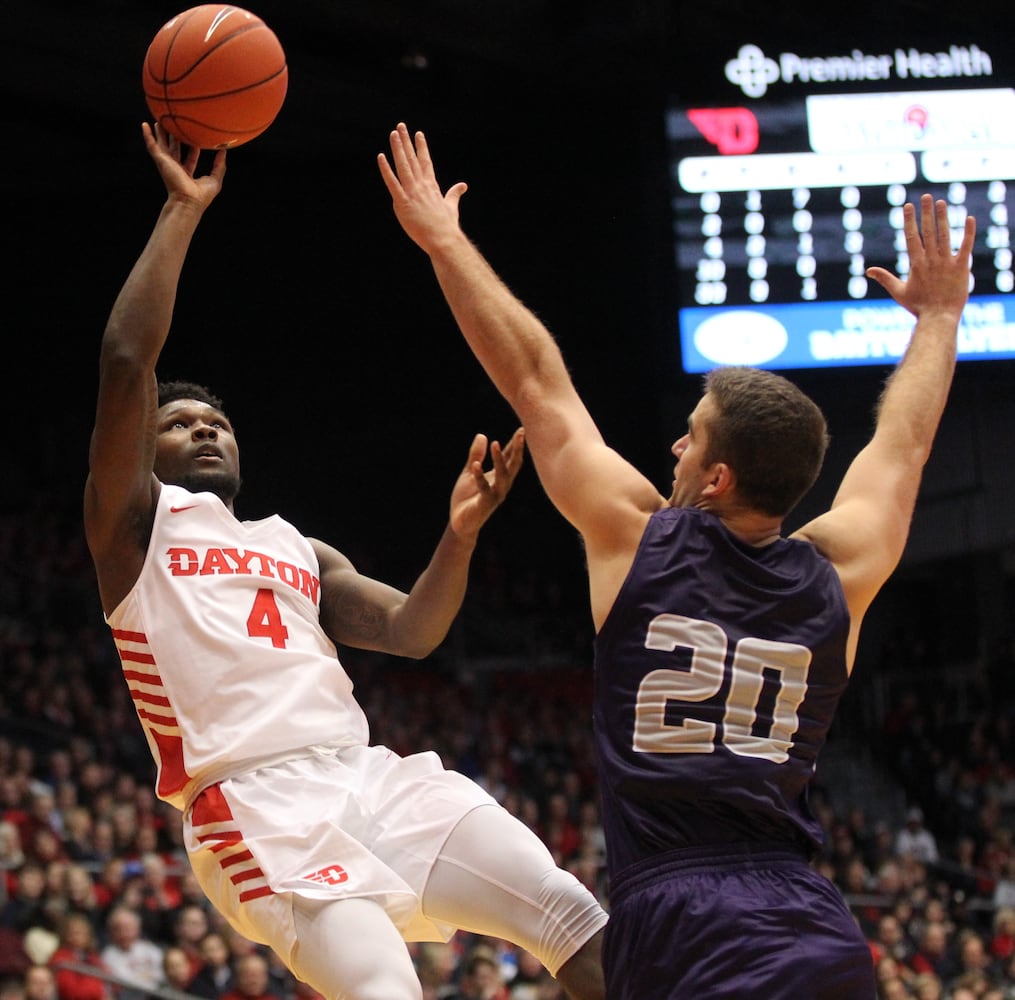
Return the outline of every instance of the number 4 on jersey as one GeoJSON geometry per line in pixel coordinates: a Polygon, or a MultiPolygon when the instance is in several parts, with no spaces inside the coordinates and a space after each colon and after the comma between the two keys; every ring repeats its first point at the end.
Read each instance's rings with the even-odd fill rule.
{"type": "Polygon", "coordinates": [[[283,624],[273,591],[268,588],[261,588],[257,592],[251,611],[247,619],[247,630],[250,637],[269,638],[275,648],[285,648],[288,637],[288,628],[283,624]]]}

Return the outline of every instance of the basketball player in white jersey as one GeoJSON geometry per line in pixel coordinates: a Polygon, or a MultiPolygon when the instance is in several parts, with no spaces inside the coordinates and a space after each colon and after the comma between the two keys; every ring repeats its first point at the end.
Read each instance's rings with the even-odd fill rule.
{"type": "Polygon", "coordinates": [[[488,442],[477,434],[451,496],[449,523],[429,563],[408,594],[361,575],[341,553],[276,517],[240,522],[232,509],[240,482],[237,443],[220,401],[197,384],[158,384],[154,370],[169,331],[181,267],[201,216],[221,190],[226,167],[224,151],[216,154],[209,174],[195,177],[199,151],[182,152],[176,140],[144,125],[145,144],[167,188],[167,198],[151,235],[114,304],[102,341],[98,400],[84,505],[86,531],[105,612],[157,769],[157,794],[182,810],[188,854],[205,893],[239,932],[274,949],[296,975],[326,997],[354,1000],[418,1000],[423,995],[404,941],[447,939],[457,928],[511,940],[537,955],[576,1000],[604,998],[599,949],[606,915],[586,888],[556,865],[540,840],[474,783],[444,768],[432,752],[402,758],[383,747],[370,747],[367,722],[336,654],[337,644],[420,658],[442,641],[460,607],[478,531],[511,487],[525,448],[519,431],[505,447],[489,445],[493,469],[483,472],[488,442]]]}

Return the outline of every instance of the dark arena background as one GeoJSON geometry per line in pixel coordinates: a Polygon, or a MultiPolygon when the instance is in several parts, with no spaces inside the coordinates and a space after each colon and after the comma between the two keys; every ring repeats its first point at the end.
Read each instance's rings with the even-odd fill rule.
{"type": "MultiPolygon", "coordinates": [[[[535,0],[269,0],[248,6],[274,29],[288,54],[289,92],[278,118],[263,135],[229,153],[224,190],[204,218],[187,261],[161,374],[204,382],[222,396],[239,434],[244,482],[237,513],[250,519],[276,512],[347,553],[362,571],[408,588],[443,530],[450,488],[476,430],[506,441],[515,422],[460,338],[425,257],[399,229],[374,161],[398,120],[427,132],[443,187],[464,179],[463,226],[508,284],[555,331],[576,382],[608,441],[668,493],[674,441],[700,391],[700,357],[690,355],[694,309],[704,305],[876,305],[877,293],[861,285],[862,265],[897,266],[896,203],[926,190],[978,215],[974,294],[984,296],[926,474],[905,559],[870,611],[852,681],[816,779],[814,806],[829,830],[823,865],[848,896],[878,955],[915,997],[923,930],[937,908],[947,917],[953,959],[942,997],[975,970],[960,941],[980,939],[991,983],[1015,991],[1015,918],[1005,923],[1015,892],[1015,508],[1015,307],[1009,215],[1015,207],[1015,19],[1006,5],[980,0],[945,6],[923,0],[817,9],[784,3],[535,0]],[[819,130],[847,179],[807,189],[758,171],[752,155],[807,155],[819,130]],[[936,842],[936,857],[919,865],[893,851],[894,837],[917,807],[936,842]],[[877,133],[868,100],[904,103],[909,143],[877,133]],[[743,157],[742,180],[696,182],[682,162],[711,171],[726,154],[743,157]],[[742,239],[714,252],[707,230],[718,219],[742,239]],[[933,145],[938,113],[965,138],[933,145]],[[768,225],[767,250],[749,250],[750,224],[768,225]],[[883,168],[860,157],[882,149],[883,168]]],[[[94,832],[116,812],[132,814],[111,852],[140,872],[144,826],[155,825],[173,900],[145,929],[166,947],[183,886],[173,817],[150,802],[151,767],[102,618],[79,521],[101,335],[111,302],[153,227],[164,189],[142,146],[141,60],[155,31],[181,7],[151,0],[52,1],[7,11],[2,19],[4,383],[0,405],[5,438],[0,503],[0,823],[23,825],[22,854],[86,869],[97,886],[105,877],[98,850],[76,859],[65,814],[80,806],[94,832]],[[49,823],[64,846],[36,846],[29,833],[49,823]]],[[[378,741],[404,751],[428,748],[498,791],[606,901],[590,740],[591,636],[581,545],[544,497],[530,463],[482,536],[465,609],[443,648],[421,664],[343,652],[378,741]]],[[[832,365],[796,360],[786,372],[825,408],[833,440],[822,483],[791,520],[790,529],[827,505],[837,478],[871,431],[875,400],[892,364],[867,341],[832,365]]],[[[0,933],[11,929],[22,856],[0,844],[0,933]]],[[[0,939],[0,976],[18,977],[12,942],[0,939]]],[[[488,941],[509,981],[516,955],[488,941]]],[[[72,905],[53,888],[49,916],[72,905]]]]}

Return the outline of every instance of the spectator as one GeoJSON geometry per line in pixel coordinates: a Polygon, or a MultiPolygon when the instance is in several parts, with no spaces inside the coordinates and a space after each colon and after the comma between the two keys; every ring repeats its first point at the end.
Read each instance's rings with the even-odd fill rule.
{"type": "Polygon", "coordinates": [[[913,858],[925,864],[936,864],[939,858],[938,846],[934,834],[924,826],[924,818],[922,810],[915,805],[907,811],[905,825],[896,833],[894,848],[897,856],[913,858]]]}
{"type": "Polygon", "coordinates": [[[971,985],[967,983],[957,983],[951,990],[948,995],[948,1000],[980,1000],[975,988],[971,985]]]}
{"type": "Polygon", "coordinates": [[[898,976],[893,976],[879,979],[878,994],[877,992],[878,1000],[907,1000],[912,996],[904,980],[898,976]]]}
{"type": "Polygon", "coordinates": [[[201,940],[198,947],[202,963],[197,973],[188,986],[188,992],[196,996],[216,1000],[233,989],[234,979],[227,943],[220,932],[211,930],[201,940]]]}
{"type": "Polygon", "coordinates": [[[0,899],[13,893],[16,881],[12,873],[23,865],[25,858],[18,826],[14,823],[7,820],[0,819],[0,873],[4,878],[4,882],[0,886],[0,890],[6,887],[5,891],[0,891],[0,899]]]}
{"type": "Polygon", "coordinates": [[[1000,979],[999,968],[992,959],[981,935],[974,929],[966,928],[959,932],[957,940],[958,974],[952,981],[953,993],[956,986],[971,985],[975,987],[976,983],[989,983],[994,979],[1000,979]]]}
{"type": "Polygon", "coordinates": [[[124,892],[127,880],[126,871],[126,861],[119,857],[112,857],[102,863],[94,889],[96,901],[100,909],[105,913],[120,899],[124,892]]]}
{"type": "Polygon", "coordinates": [[[79,864],[67,864],[63,869],[63,885],[61,895],[66,901],[68,909],[87,916],[91,923],[94,933],[99,934],[103,921],[95,890],[94,880],[87,869],[79,864]]]}
{"type": "Polygon", "coordinates": [[[911,967],[918,973],[930,973],[945,981],[953,979],[958,971],[957,965],[949,950],[949,928],[940,919],[926,922],[910,962],[911,967]]]}
{"type": "Polygon", "coordinates": [[[916,975],[912,981],[912,996],[917,1000],[944,1000],[943,985],[941,979],[932,972],[923,972],[916,975]]]}
{"type": "Polygon", "coordinates": [[[54,972],[49,966],[34,964],[26,971],[24,979],[24,986],[25,1000],[57,1000],[57,987],[54,972]]]}
{"type": "MultiPolygon", "coordinates": [[[[140,866],[140,886],[145,924],[151,935],[166,939],[172,932],[175,915],[190,907],[184,907],[180,892],[169,876],[165,860],[157,853],[149,852],[142,855],[138,862],[140,866]]],[[[208,929],[206,920],[201,934],[197,934],[197,925],[195,920],[194,929],[194,945],[208,929]]]]}
{"type": "Polygon", "coordinates": [[[999,875],[992,893],[993,906],[999,910],[1011,910],[1015,905],[1015,856],[1009,856],[1001,862],[999,875]]]}
{"type": "Polygon", "coordinates": [[[187,992],[192,978],[191,963],[188,954],[180,946],[172,945],[165,949],[163,960],[163,978],[167,987],[181,991],[187,992]]]}
{"type": "Polygon", "coordinates": [[[93,820],[91,812],[84,806],[76,805],[64,813],[63,846],[68,858],[72,861],[79,862],[92,862],[98,860],[92,840],[93,820]]]}
{"type": "Polygon", "coordinates": [[[460,958],[452,942],[422,942],[417,945],[416,958],[417,973],[421,983],[423,1000],[445,1000],[456,993],[455,978],[460,958]]]}
{"type": "Polygon", "coordinates": [[[118,1000],[145,1000],[146,991],[161,984],[163,979],[163,950],[154,942],[142,936],[142,922],[138,913],[122,905],[117,905],[108,913],[107,926],[109,942],[99,955],[109,971],[138,989],[121,988],[118,993],[118,1000]]]}
{"type": "Polygon", "coordinates": [[[59,946],[48,963],[56,971],[56,985],[59,1000],[111,1000],[113,994],[104,980],[88,973],[61,967],[64,962],[80,966],[90,966],[101,972],[107,972],[97,949],[95,932],[88,916],[71,911],[64,918],[61,929],[59,946]]]}
{"type": "Polygon", "coordinates": [[[26,855],[49,870],[57,863],[66,863],[67,858],[60,840],[53,830],[44,826],[40,826],[35,829],[26,843],[26,855]]]}
{"type": "Polygon", "coordinates": [[[258,951],[257,945],[223,921],[220,924],[219,929],[226,941],[230,954],[230,960],[235,970],[236,965],[240,958],[258,951]]]}
{"type": "Polygon", "coordinates": [[[876,965],[875,973],[879,998],[898,995],[898,987],[894,984],[901,983],[905,992],[903,995],[908,994],[908,982],[912,977],[912,971],[902,963],[889,955],[885,955],[876,965]]]}
{"type": "Polygon", "coordinates": [[[25,995],[24,990],[24,984],[21,976],[9,976],[5,975],[0,976],[0,1000],[24,1000],[25,995]]]}
{"type": "Polygon", "coordinates": [[[537,958],[532,953],[520,948],[517,953],[517,972],[508,985],[510,1000],[537,1000],[539,992],[539,985],[546,971],[537,958]]]}
{"type": "Polygon", "coordinates": [[[989,950],[991,957],[1004,965],[1015,953],[1015,907],[1009,906],[1000,906],[995,912],[993,920],[992,935],[989,945],[989,950]]]}
{"type": "Polygon", "coordinates": [[[13,928],[22,934],[33,926],[48,926],[49,921],[44,905],[46,889],[46,877],[44,869],[35,861],[26,861],[16,872],[14,896],[7,901],[0,912],[0,925],[13,928]]]}
{"type": "Polygon", "coordinates": [[[185,952],[190,966],[189,978],[193,979],[202,965],[199,943],[209,931],[208,916],[203,908],[195,904],[188,904],[177,910],[173,922],[173,943],[185,952]]]}
{"type": "Polygon", "coordinates": [[[269,991],[269,963],[263,955],[256,952],[239,958],[235,964],[233,989],[223,996],[223,1000],[281,1000],[277,996],[269,991]]]}
{"type": "Polygon", "coordinates": [[[493,953],[484,948],[474,950],[467,959],[462,979],[460,996],[465,1000],[510,1000],[508,989],[504,982],[499,963],[493,953]]]}
{"type": "Polygon", "coordinates": [[[567,862],[574,857],[580,845],[580,835],[578,827],[569,814],[570,804],[568,797],[562,792],[558,791],[548,797],[545,810],[545,819],[542,825],[543,839],[551,851],[558,866],[566,866],[567,862]]]}
{"type": "Polygon", "coordinates": [[[898,918],[892,913],[885,913],[878,922],[875,939],[872,943],[872,951],[876,963],[881,964],[884,959],[889,957],[901,964],[908,964],[913,952],[913,948],[898,918]]]}

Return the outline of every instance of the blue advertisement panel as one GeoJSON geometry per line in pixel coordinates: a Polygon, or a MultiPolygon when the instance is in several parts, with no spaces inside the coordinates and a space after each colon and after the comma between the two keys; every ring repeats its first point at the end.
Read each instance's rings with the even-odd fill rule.
{"type": "MultiPolygon", "coordinates": [[[[720,365],[747,365],[770,369],[817,368],[862,365],[894,364],[904,353],[913,327],[914,317],[902,308],[889,302],[836,301],[724,307],[690,307],[681,310],[679,319],[683,368],[690,373],[702,373],[720,365]]],[[[958,353],[959,360],[1015,359],[1015,299],[1011,296],[972,296],[966,306],[959,332],[958,353]]]]}

